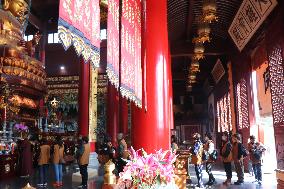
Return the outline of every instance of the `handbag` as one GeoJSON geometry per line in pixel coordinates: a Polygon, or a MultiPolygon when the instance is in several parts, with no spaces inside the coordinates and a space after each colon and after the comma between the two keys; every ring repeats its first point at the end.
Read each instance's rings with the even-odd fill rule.
{"type": "Polygon", "coordinates": [[[214,161],[216,161],[218,157],[218,153],[216,149],[214,149],[214,151],[210,154],[210,158],[214,161]]]}

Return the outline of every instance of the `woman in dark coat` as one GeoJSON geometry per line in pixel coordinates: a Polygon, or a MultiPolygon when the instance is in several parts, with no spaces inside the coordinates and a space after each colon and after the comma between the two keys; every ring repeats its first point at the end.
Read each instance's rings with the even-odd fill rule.
{"type": "Polygon", "coordinates": [[[32,152],[32,147],[30,142],[28,139],[28,137],[26,133],[24,136],[24,139],[19,141],[18,147],[19,151],[19,173],[21,177],[29,177],[33,172],[32,152]]]}

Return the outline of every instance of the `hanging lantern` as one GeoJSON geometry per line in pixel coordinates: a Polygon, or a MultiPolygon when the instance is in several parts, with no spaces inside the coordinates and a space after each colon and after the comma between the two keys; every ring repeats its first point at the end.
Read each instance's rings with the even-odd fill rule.
{"type": "Polygon", "coordinates": [[[196,80],[189,80],[189,84],[192,84],[196,83],[196,80]]]}
{"type": "Polygon", "coordinates": [[[203,45],[203,43],[197,42],[196,44],[195,42],[194,52],[195,54],[193,56],[193,60],[196,61],[197,61],[204,58],[204,53],[205,49],[203,45]]]}
{"type": "Polygon", "coordinates": [[[197,67],[191,66],[190,71],[196,73],[196,72],[200,72],[199,67],[197,67]]]}
{"type": "Polygon", "coordinates": [[[195,72],[193,73],[200,72],[199,66],[199,62],[195,60],[192,60],[192,62],[190,68],[190,72],[195,72]]]}
{"type": "Polygon", "coordinates": [[[192,90],[192,84],[190,84],[186,86],[186,90],[187,92],[191,92],[192,90]]]}
{"type": "Polygon", "coordinates": [[[214,0],[205,0],[203,1],[203,5],[202,9],[203,13],[202,19],[203,17],[203,22],[212,23],[210,22],[217,21],[218,17],[216,16],[217,14],[217,8],[216,1],[214,0]]]}
{"type": "Polygon", "coordinates": [[[190,81],[191,80],[195,80],[196,78],[196,74],[194,72],[190,72],[188,77],[190,81]]]}
{"type": "Polygon", "coordinates": [[[205,58],[204,53],[195,53],[192,58],[194,61],[198,61],[205,58]]]}
{"type": "Polygon", "coordinates": [[[195,43],[194,52],[194,53],[198,54],[199,53],[204,53],[205,49],[203,45],[203,43],[195,43]]]}
{"type": "Polygon", "coordinates": [[[199,68],[199,63],[200,62],[196,61],[193,60],[191,64],[191,67],[195,67],[199,68]]]}
{"type": "Polygon", "coordinates": [[[198,42],[204,43],[206,42],[210,42],[210,34],[211,30],[208,23],[204,22],[200,22],[198,26],[197,32],[198,36],[197,38],[198,42]]]}

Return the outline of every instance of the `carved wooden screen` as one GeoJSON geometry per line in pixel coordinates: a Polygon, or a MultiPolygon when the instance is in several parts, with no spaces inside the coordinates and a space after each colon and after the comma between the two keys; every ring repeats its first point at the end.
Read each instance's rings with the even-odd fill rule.
{"type": "Polygon", "coordinates": [[[282,50],[280,46],[279,46],[274,47],[274,48],[269,55],[269,63],[270,83],[271,90],[272,104],[273,118],[274,126],[284,126],[284,74],[283,69],[284,71],[283,65],[282,50]]]}
{"type": "Polygon", "coordinates": [[[249,121],[248,106],[248,102],[247,87],[247,83],[245,79],[241,79],[239,83],[237,83],[236,88],[236,101],[237,111],[237,125],[239,129],[245,128],[249,128],[249,121]]]}
{"type": "Polygon", "coordinates": [[[231,94],[227,93],[221,99],[217,101],[217,114],[218,132],[221,132],[228,131],[232,130],[232,115],[231,108],[230,95],[231,94]]]}

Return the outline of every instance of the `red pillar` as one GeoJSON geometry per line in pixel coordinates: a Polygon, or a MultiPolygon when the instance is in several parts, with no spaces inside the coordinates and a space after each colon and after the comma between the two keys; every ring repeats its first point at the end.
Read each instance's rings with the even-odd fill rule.
{"type": "Polygon", "coordinates": [[[120,101],[120,107],[119,105],[120,111],[120,120],[119,118],[120,123],[119,132],[125,134],[123,135],[127,135],[128,133],[128,103],[126,99],[125,98],[121,98],[120,101]]]}
{"type": "Polygon", "coordinates": [[[168,70],[167,68],[168,74],[168,87],[167,85],[169,95],[168,99],[169,100],[165,102],[167,102],[169,107],[168,106],[169,121],[169,125],[170,129],[174,129],[173,111],[173,99],[172,82],[172,70],[171,63],[172,65],[171,58],[170,48],[169,47],[168,55],[169,59],[167,60],[169,61],[167,65],[168,65],[168,70]]]}
{"type": "Polygon", "coordinates": [[[83,58],[81,58],[80,63],[80,76],[79,81],[80,79],[79,92],[79,134],[83,136],[88,136],[89,132],[89,90],[90,68],[90,64],[84,62],[83,58]]]}
{"type": "Polygon", "coordinates": [[[107,133],[111,138],[113,144],[116,145],[117,141],[117,137],[119,122],[119,98],[117,89],[112,84],[108,83],[108,92],[107,111],[107,133]]]}
{"type": "Polygon", "coordinates": [[[145,103],[145,96],[147,103],[147,109],[143,103],[143,108],[139,109],[133,106],[132,125],[132,143],[135,149],[144,148],[149,153],[159,149],[170,149],[170,125],[169,120],[172,119],[169,114],[169,102],[172,97],[170,93],[172,86],[168,83],[171,79],[168,56],[168,42],[167,19],[167,1],[163,0],[147,0],[146,10],[142,28],[147,29],[142,31],[142,57],[145,57],[143,61],[144,65],[143,68],[144,76],[146,76],[146,80],[143,80],[144,89],[146,83],[146,93],[143,97],[145,103]]]}

